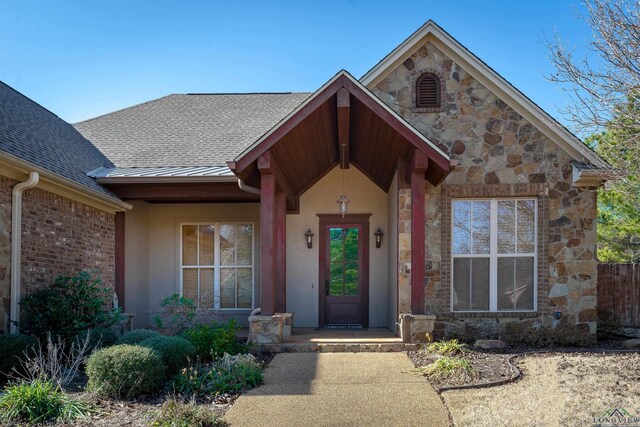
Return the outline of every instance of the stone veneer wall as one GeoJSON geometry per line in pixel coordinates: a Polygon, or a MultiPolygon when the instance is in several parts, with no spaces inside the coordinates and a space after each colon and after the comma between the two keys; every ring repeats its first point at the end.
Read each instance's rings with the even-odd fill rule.
{"type": "MultiPolygon", "coordinates": [[[[597,268],[596,254],[596,190],[572,187],[571,157],[432,44],[427,43],[375,87],[374,93],[460,163],[439,187],[426,184],[426,269],[425,286],[427,311],[439,315],[435,330],[442,335],[472,338],[497,336],[518,339],[528,337],[535,342],[582,342],[595,340],[597,268]],[[537,196],[539,209],[538,308],[537,313],[451,313],[450,308],[450,219],[451,199],[457,197],[502,197],[515,196],[537,196]],[[415,109],[415,82],[422,72],[434,72],[442,82],[442,105],[440,109],[415,109]],[[560,320],[553,317],[554,312],[560,312],[560,320]]],[[[398,280],[400,313],[410,311],[410,189],[400,189],[399,194],[399,263],[398,280]]]]}
{"type": "MultiPolygon", "coordinates": [[[[113,288],[114,284],[115,252],[115,215],[40,189],[36,188],[27,190],[23,193],[22,265],[22,295],[44,288],[51,284],[58,275],[71,275],[83,270],[88,271],[101,277],[105,286],[113,288]]],[[[10,299],[10,242],[11,220],[11,190],[17,182],[0,175],[0,295],[2,299],[0,309],[0,331],[5,330],[9,313],[10,299]]]]}

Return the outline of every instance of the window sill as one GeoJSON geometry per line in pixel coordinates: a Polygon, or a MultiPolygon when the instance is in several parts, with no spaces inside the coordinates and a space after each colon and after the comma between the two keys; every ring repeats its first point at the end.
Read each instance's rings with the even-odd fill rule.
{"type": "Polygon", "coordinates": [[[237,314],[239,315],[244,314],[248,315],[249,314],[254,310],[252,309],[248,309],[228,308],[212,308],[208,309],[200,309],[203,310],[207,310],[212,313],[217,314],[232,315],[237,314]]]}
{"type": "Polygon", "coordinates": [[[442,313],[437,315],[439,319],[454,319],[477,318],[533,318],[541,316],[543,314],[538,311],[528,311],[490,312],[487,311],[477,312],[468,311],[470,312],[454,312],[442,313]]]}

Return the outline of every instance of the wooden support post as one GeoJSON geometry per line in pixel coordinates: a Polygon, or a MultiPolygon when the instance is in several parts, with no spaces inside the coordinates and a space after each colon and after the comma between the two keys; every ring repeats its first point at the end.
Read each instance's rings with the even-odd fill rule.
{"type": "Polygon", "coordinates": [[[345,88],[341,88],[337,93],[337,114],[338,136],[339,147],[340,165],[341,169],[349,169],[350,131],[350,94],[345,88]]]}
{"type": "Polygon", "coordinates": [[[425,311],[425,291],[424,287],[425,281],[425,240],[426,236],[425,227],[425,174],[428,164],[428,157],[423,153],[417,149],[413,152],[407,172],[410,173],[411,197],[411,309],[413,314],[423,314],[425,311]]]}
{"type": "Polygon", "coordinates": [[[276,197],[276,184],[275,175],[271,169],[271,159],[270,152],[266,152],[258,158],[258,168],[261,174],[260,215],[260,301],[261,315],[273,315],[275,307],[275,284],[276,280],[275,273],[275,219],[276,197]]]}
{"type": "Polygon", "coordinates": [[[286,193],[277,190],[275,198],[275,288],[275,312],[281,313],[286,312],[286,212],[287,208],[286,203],[286,193]]]}
{"type": "Polygon", "coordinates": [[[125,212],[116,212],[115,219],[115,277],[114,290],[118,298],[118,304],[124,311],[125,307],[125,212]]]}

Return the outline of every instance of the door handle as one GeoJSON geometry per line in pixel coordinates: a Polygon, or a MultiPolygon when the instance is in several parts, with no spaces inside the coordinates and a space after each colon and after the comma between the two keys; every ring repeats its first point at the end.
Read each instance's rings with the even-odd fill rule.
{"type": "Polygon", "coordinates": [[[330,294],[330,290],[329,281],[327,278],[325,281],[325,290],[326,296],[329,296],[330,294]]]}

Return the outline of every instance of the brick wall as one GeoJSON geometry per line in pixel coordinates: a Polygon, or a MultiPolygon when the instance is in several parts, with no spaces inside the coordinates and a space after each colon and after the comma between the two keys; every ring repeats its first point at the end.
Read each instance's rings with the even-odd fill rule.
{"type": "MultiPolygon", "coordinates": [[[[57,275],[71,275],[83,270],[89,271],[103,279],[105,286],[113,288],[114,284],[115,250],[115,216],[100,210],[52,193],[36,188],[27,190],[23,194],[22,265],[22,291],[23,295],[43,288],[52,283],[57,275]]],[[[0,294],[2,298],[0,329],[4,329],[6,317],[9,311],[10,294],[9,269],[9,241],[11,209],[11,189],[16,182],[0,176],[0,294]],[[7,246],[6,255],[3,247],[5,239],[7,246]]]]}

